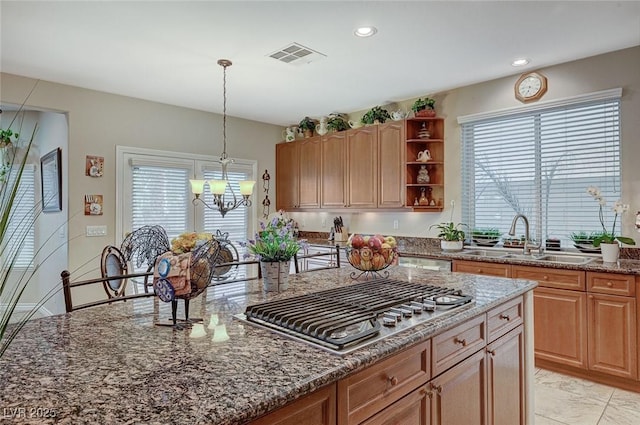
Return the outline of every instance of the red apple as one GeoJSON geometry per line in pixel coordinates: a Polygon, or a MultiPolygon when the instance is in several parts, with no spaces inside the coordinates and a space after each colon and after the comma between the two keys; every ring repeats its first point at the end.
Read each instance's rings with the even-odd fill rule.
{"type": "Polygon", "coordinates": [[[368,245],[374,253],[380,250],[382,243],[378,238],[374,236],[375,237],[371,237],[368,242],[368,245]]]}
{"type": "Polygon", "coordinates": [[[352,247],[358,249],[362,248],[365,244],[364,239],[362,236],[358,234],[354,234],[353,236],[352,234],[351,245],[352,247]]]}

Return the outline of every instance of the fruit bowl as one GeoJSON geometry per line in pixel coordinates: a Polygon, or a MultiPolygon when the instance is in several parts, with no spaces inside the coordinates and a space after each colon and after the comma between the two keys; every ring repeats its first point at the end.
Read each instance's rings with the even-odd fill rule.
{"type": "Polygon", "coordinates": [[[369,247],[364,247],[362,248],[346,248],[347,258],[350,264],[355,268],[361,271],[379,271],[384,269],[393,263],[397,256],[397,248],[380,248],[375,252],[369,247]]]}
{"type": "MultiPolygon", "coordinates": [[[[351,273],[352,278],[357,279],[361,277],[370,278],[383,277],[379,272],[395,262],[397,255],[396,239],[392,236],[372,235],[366,235],[352,234],[349,238],[345,249],[349,263],[356,269],[362,271],[359,275],[355,272],[351,273]]],[[[385,272],[387,278],[389,272],[385,272]]]]}

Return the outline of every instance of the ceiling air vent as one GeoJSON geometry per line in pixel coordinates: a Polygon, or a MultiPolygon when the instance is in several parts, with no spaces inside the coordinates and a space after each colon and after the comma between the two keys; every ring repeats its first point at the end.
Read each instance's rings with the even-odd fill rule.
{"type": "Polygon", "coordinates": [[[297,43],[292,43],[268,55],[271,56],[270,57],[282,62],[296,65],[301,64],[305,64],[316,61],[325,57],[325,55],[297,43]]]}

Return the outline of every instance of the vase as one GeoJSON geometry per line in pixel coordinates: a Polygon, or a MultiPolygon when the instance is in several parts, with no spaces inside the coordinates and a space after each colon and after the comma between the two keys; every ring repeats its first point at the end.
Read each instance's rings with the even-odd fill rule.
{"type": "Polygon", "coordinates": [[[264,288],[268,292],[279,292],[288,289],[288,280],[290,268],[290,260],[285,261],[277,261],[271,262],[261,261],[260,264],[264,288]]]}
{"type": "Polygon", "coordinates": [[[619,246],[618,241],[614,243],[601,243],[600,245],[602,256],[602,261],[606,263],[614,263],[618,261],[619,255],[619,246]]]}
{"type": "Polygon", "coordinates": [[[441,249],[444,251],[450,252],[461,251],[463,248],[463,241],[449,241],[441,240],[441,249]]]}

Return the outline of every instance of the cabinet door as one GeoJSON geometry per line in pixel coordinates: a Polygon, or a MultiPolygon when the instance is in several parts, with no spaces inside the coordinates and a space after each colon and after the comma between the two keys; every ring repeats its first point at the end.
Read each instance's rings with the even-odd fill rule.
{"type": "Polygon", "coordinates": [[[345,132],[338,132],[329,134],[321,138],[321,154],[322,158],[321,163],[322,170],[321,203],[322,208],[333,207],[344,208],[346,205],[346,197],[345,193],[346,185],[345,181],[346,173],[346,163],[345,132]]]}
{"type": "Polygon", "coordinates": [[[588,294],[589,338],[589,369],[627,378],[637,379],[637,372],[636,298],[598,294],[588,294]]]}
{"type": "Polygon", "coordinates": [[[250,425],[336,425],[336,412],[335,408],[336,398],[336,390],[335,385],[330,385],[311,394],[259,419],[250,423],[250,425]]]}
{"type": "Polygon", "coordinates": [[[293,142],[289,143],[281,143],[276,145],[276,209],[290,210],[298,207],[299,174],[298,171],[299,160],[298,155],[298,150],[300,142],[293,142]]]}
{"type": "Polygon", "coordinates": [[[534,346],[536,359],[543,359],[584,369],[587,369],[587,319],[586,294],[581,292],[538,287],[534,291],[534,346]]]}
{"type": "Polygon", "coordinates": [[[347,137],[347,186],[347,207],[352,208],[377,208],[377,185],[378,175],[377,126],[371,126],[360,129],[349,131],[347,137]]]}
{"type": "Polygon", "coordinates": [[[429,425],[431,413],[430,407],[431,401],[431,396],[430,391],[426,385],[411,393],[371,418],[362,423],[362,425],[429,425]]]}
{"type": "Polygon", "coordinates": [[[488,422],[493,425],[525,425],[524,399],[525,401],[524,352],[523,327],[521,325],[487,346],[488,386],[488,422]]]}
{"type": "Polygon", "coordinates": [[[404,145],[404,121],[395,121],[378,126],[378,156],[379,160],[378,177],[378,207],[398,208],[404,206],[404,187],[403,183],[404,161],[403,155],[404,145]]]}
{"type": "Polygon", "coordinates": [[[479,261],[453,260],[452,271],[457,272],[470,273],[474,274],[495,276],[504,277],[511,277],[511,266],[507,264],[488,263],[479,261]]]}
{"type": "Polygon", "coordinates": [[[300,142],[298,166],[299,168],[299,184],[298,207],[303,208],[319,208],[320,206],[320,147],[320,138],[311,138],[300,142]]]}
{"type": "Polygon", "coordinates": [[[487,423],[487,411],[486,407],[487,399],[487,370],[485,349],[478,352],[432,381],[433,398],[432,411],[432,425],[459,425],[466,424],[483,425],[487,423]]]}

